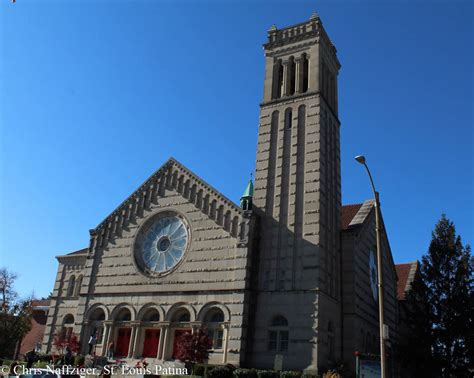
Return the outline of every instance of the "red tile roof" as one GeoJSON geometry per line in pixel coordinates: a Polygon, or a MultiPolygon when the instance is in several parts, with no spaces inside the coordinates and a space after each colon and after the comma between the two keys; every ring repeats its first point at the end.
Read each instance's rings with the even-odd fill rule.
{"type": "Polygon", "coordinates": [[[32,300],[31,303],[32,307],[42,307],[49,306],[50,304],[50,300],[32,300]]]}
{"type": "Polygon", "coordinates": [[[353,204],[349,205],[343,205],[342,207],[341,222],[341,229],[343,230],[347,230],[352,220],[362,206],[362,204],[353,204]]]}
{"type": "Polygon", "coordinates": [[[411,280],[413,280],[413,277],[410,278],[410,274],[411,270],[416,268],[417,262],[410,262],[412,263],[396,264],[395,267],[398,279],[397,288],[397,300],[404,300],[406,296],[407,288],[407,284],[411,284],[411,280]]]}
{"type": "Polygon", "coordinates": [[[33,307],[49,307],[50,301],[48,300],[32,300],[33,311],[31,321],[31,327],[30,331],[26,334],[22,341],[19,352],[23,355],[29,351],[41,345],[43,338],[44,333],[47,320],[47,309],[36,309],[33,307]]]}

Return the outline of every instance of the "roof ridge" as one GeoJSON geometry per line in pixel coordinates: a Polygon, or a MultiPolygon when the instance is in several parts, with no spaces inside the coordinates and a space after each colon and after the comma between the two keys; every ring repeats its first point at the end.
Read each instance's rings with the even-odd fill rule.
{"type": "Polygon", "coordinates": [[[97,231],[101,229],[111,218],[124,208],[127,203],[135,197],[137,193],[151,185],[154,179],[158,178],[160,172],[166,168],[174,165],[185,171],[189,175],[202,185],[229,204],[230,206],[234,207],[234,210],[241,212],[241,208],[234,202],[224,195],[219,191],[173,157],[170,157],[140,185],[106,217],[91,231],[97,231]]]}

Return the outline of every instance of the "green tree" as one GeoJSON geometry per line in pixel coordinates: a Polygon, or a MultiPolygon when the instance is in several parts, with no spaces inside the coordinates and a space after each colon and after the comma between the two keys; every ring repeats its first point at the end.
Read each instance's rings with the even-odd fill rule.
{"type": "Polygon", "coordinates": [[[411,285],[411,290],[407,293],[405,302],[401,302],[401,306],[400,311],[405,315],[404,324],[408,329],[403,328],[402,344],[400,346],[400,355],[404,368],[408,370],[413,377],[421,377],[425,376],[436,377],[436,370],[431,351],[433,341],[432,336],[432,332],[433,322],[431,314],[431,308],[427,300],[427,295],[428,288],[418,270],[411,285]]]}
{"type": "Polygon", "coordinates": [[[468,377],[468,370],[473,364],[472,332],[474,324],[474,287],[472,259],[469,246],[464,247],[461,241],[461,237],[456,233],[454,224],[443,214],[432,234],[432,238],[427,255],[422,256],[419,279],[414,282],[409,298],[409,318],[413,323],[414,341],[420,344],[418,359],[425,364],[430,364],[433,370],[431,376],[449,377],[453,376],[462,377],[468,377]]]}
{"type": "Polygon", "coordinates": [[[10,272],[5,268],[0,268],[0,291],[2,306],[0,313],[0,357],[12,357],[16,347],[31,328],[31,299],[22,300],[14,290],[14,283],[17,277],[15,273],[10,272]]]}

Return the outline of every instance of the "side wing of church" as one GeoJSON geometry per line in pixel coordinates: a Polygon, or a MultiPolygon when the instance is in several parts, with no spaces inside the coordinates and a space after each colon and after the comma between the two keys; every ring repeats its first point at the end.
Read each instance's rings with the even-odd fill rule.
{"type": "MultiPolygon", "coordinates": [[[[250,182],[239,207],[175,160],[169,160],[90,233],[89,248],[58,257],[59,265],[42,350],[51,352],[55,333],[80,335],[83,353],[105,355],[113,351],[114,357],[173,360],[182,334],[202,325],[207,327],[213,343],[209,363],[272,368],[277,354],[282,356],[284,369],[317,371],[341,361],[353,369],[355,352],[378,354],[378,321],[376,287],[374,206],[371,200],[359,205],[341,206],[340,144],[337,79],[340,66],[335,48],[316,14],[307,21],[284,29],[270,28],[264,49],[265,61],[264,97],[261,105],[256,160],[255,189],[250,182]]],[[[386,233],[383,242],[386,320],[390,335],[391,369],[395,371],[398,311],[396,293],[397,278],[386,233]]]]}

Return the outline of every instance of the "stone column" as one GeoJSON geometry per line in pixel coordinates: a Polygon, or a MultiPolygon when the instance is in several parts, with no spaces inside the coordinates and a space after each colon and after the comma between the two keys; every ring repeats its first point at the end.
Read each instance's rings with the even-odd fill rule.
{"type": "Polygon", "coordinates": [[[228,344],[229,332],[228,325],[225,325],[223,331],[224,344],[223,357],[223,361],[221,361],[225,364],[227,360],[228,344]]]}
{"type": "Polygon", "coordinates": [[[105,321],[103,322],[105,331],[104,332],[104,337],[103,346],[104,344],[103,351],[103,355],[106,356],[108,352],[108,346],[110,343],[110,341],[113,337],[113,321],[105,321]]]}
{"type": "Polygon", "coordinates": [[[160,360],[165,360],[168,347],[168,345],[170,338],[171,329],[169,324],[165,324],[162,329],[164,330],[163,342],[163,346],[161,347],[160,345],[160,349],[162,349],[161,356],[160,360]]]}
{"type": "Polygon", "coordinates": [[[138,324],[133,322],[134,323],[131,323],[132,330],[131,331],[131,336],[129,346],[128,356],[126,357],[132,358],[134,357],[135,351],[134,347],[135,349],[136,340],[137,336],[138,324]]]}
{"type": "Polygon", "coordinates": [[[165,328],[169,326],[167,325],[161,325],[160,328],[160,334],[158,347],[157,356],[156,358],[159,360],[163,359],[162,358],[163,345],[165,341],[164,339],[165,335],[165,328]]]}
{"type": "Polygon", "coordinates": [[[195,321],[197,322],[192,322],[190,323],[191,327],[191,332],[194,333],[197,329],[201,327],[202,323],[203,322],[199,322],[195,321]]]}
{"type": "Polygon", "coordinates": [[[302,92],[303,82],[303,62],[301,57],[299,57],[295,59],[296,72],[295,73],[295,93],[300,93],[302,92]]]}

